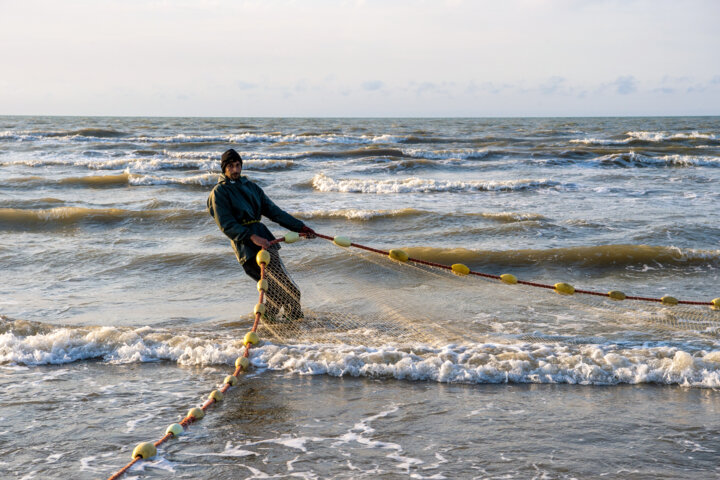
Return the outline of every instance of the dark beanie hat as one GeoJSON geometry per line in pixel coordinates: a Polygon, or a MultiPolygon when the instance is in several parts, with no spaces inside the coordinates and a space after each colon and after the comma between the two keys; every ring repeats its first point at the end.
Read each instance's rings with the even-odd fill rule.
{"type": "Polygon", "coordinates": [[[222,154],[221,161],[221,169],[224,174],[224,172],[226,167],[230,164],[236,162],[240,162],[242,166],[242,159],[240,155],[233,149],[229,149],[222,154]]]}

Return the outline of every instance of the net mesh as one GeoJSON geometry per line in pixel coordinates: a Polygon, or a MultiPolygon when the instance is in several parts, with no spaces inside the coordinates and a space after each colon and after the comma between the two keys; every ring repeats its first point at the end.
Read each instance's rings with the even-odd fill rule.
{"type": "Polygon", "coordinates": [[[444,345],[469,342],[491,342],[596,343],[614,339],[628,339],[628,332],[638,332],[638,337],[650,334],[709,336],[717,337],[720,332],[720,312],[705,306],[666,306],[658,303],[635,301],[618,301],[590,295],[560,295],[551,290],[524,285],[506,285],[496,280],[475,276],[458,276],[447,270],[412,262],[399,262],[382,255],[353,248],[343,248],[321,240],[299,247],[291,246],[283,249],[283,259],[289,262],[288,270],[276,251],[271,251],[272,259],[265,272],[269,285],[265,299],[268,313],[262,320],[262,329],[283,343],[340,343],[354,345],[411,344],[444,345]]]}

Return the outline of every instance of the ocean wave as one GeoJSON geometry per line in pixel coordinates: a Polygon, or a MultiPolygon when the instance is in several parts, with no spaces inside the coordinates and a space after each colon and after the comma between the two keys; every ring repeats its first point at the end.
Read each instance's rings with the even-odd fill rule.
{"type": "Polygon", "coordinates": [[[370,220],[407,217],[416,217],[435,214],[432,212],[410,208],[403,209],[376,210],[362,209],[317,210],[306,212],[300,212],[293,214],[299,218],[310,220],[343,218],[349,220],[372,221],[370,220]]]}
{"type": "Polygon", "coordinates": [[[113,208],[61,207],[36,209],[0,208],[0,225],[21,226],[66,226],[81,223],[94,223],[141,222],[148,220],[173,224],[200,220],[206,217],[205,211],[183,210],[143,210],[139,211],[113,208]]]}
{"type": "Polygon", "coordinates": [[[704,140],[716,140],[719,138],[715,134],[707,133],[702,133],[698,131],[694,131],[689,133],[674,133],[645,131],[631,131],[626,133],[630,138],[649,142],[658,142],[680,140],[693,140],[697,139],[704,140]]]}
{"type": "Polygon", "coordinates": [[[368,209],[351,209],[301,211],[292,213],[299,218],[309,220],[332,219],[340,218],[358,221],[370,221],[384,219],[433,217],[466,219],[470,217],[477,217],[500,223],[510,223],[547,220],[543,215],[532,213],[502,212],[456,213],[437,212],[413,208],[372,210],[368,209]]]}
{"type": "Polygon", "coordinates": [[[497,222],[506,223],[510,223],[532,221],[539,221],[546,220],[546,217],[540,214],[532,213],[503,212],[502,212],[495,213],[484,213],[478,214],[483,217],[497,222]]]}
{"type": "Polygon", "coordinates": [[[598,164],[607,165],[631,167],[720,167],[720,158],[709,156],[699,156],[675,154],[656,156],[645,155],[633,151],[616,153],[601,156],[591,161],[598,164]]]}
{"type": "Polygon", "coordinates": [[[25,141],[40,141],[50,139],[55,141],[62,140],[87,142],[88,141],[114,141],[115,139],[128,136],[126,132],[119,131],[109,128],[85,128],[76,130],[60,131],[17,130],[9,130],[0,132],[0,139],[6,140],[25,141]]]}
{"type": "MultiPolygon", "coordinates": [[[[392,345],[364,346],[336,345],[285,345],[263,342],[251,350],[250,361],[253,366],[303,375],[325,375],[473,384],[516,383],[605,385],[650,383],[708,388],[720,388],[720,351],[689,351],[679,347],[661,346],[622,347],[612,344],[568,345],[538,342],[496,343],[492,342],[436,347],[419,344],[408,347],[392,345]]],[[[220,338],[207,332],[155,328],[51,326],[37,323],[14,321],[0,317],[0,365],[54,365],[94,359],[116,364],[170,361],[183,365],[231,365],[244,351],[240,332],[220,338]]]]}
{"type": "Polygon", "coordinates": [[[161,136],[139,135],[133,136],[129,134],[109,129],[99,129],[89,128],[81,130],[49,132],[21,131],[12,130],[0,132],[0,138],[7,140],[29,141],[47,139],[58,141],[83,142],[91,141],[106,142],[122,137],[125,142],[145,144],[235,144],[258,143],[284,143],[317,145],[324,144],[382,144],[403,142],[405,138],[387,134],[371,135],[342,135],[331,133],[286,134],[281,132],[260,133],[246,132],[238,134],[212,135],[177,134],[161,136]]]}
{"type": "Polygon", "coordinates": [[[216,173],[207,173],[184,177],[159,176],[155,175],[139,174],[130,173],[127,171],[123,173],[114,175],[94,175],[78,177],[68,177],[57,181],[58,184],[63,185],[94,187],[110,187],[122,185],[140,186],[163,185],[209,186],[216,184],[220,175],[216,173]]]}
{"type": "Polygon", "coordinates": [[[378,348],[345,346],[319,349],[312,345],[285,346],[267,345],[255,351],[251,361],[256,366],[302,374],[387,378],[404,380],[475,384],[502,383],[518,383],[604,385],[653,383],[712,388],[720,387],[720,353],[715,351],[692,354],[681,349],[670,347],[619,349],[600,345],[564,346],[531,343],[516,345],[488,343],[479,345],[436,348],[418,346],[408,349],[394,347],[378,348]]]}
{"type": "Polygon", "coordinates": [[[436,150],[417,149],[411,148],[406,148],[401,151],[406,155],[415,158],[419,158],[441,160],[457,159],[462,160],[475,160],[484,159],[491,156],[502,155],[507,155],[509,152],[499,150],[481,149],[460,149],[448,150],[444,149],[436,150]]]}
{"type": "MultiPolygon", "coordinates": [[[[511,153],[500,150],[478,149],[445,149],[433,150],[413,148],[394,148],[370,146],[361,148],[346,150],[309,150],[297,152],[283,152],[245,151],[239,152],[245,162],[249,159],[260,160],[287,160],[310,159],[335,159],[369,157],[405,158],[431,160],[476,160],[499,155],[507,155],[511,153]]],[[[175,152],[166,150],[162,153],[167,157],[185,159],[218,160],[220,153],[215,151],[193,152],[175,152]]]]}
{"type": "Polygon", "coordinates": [[[105,138],[115,138],[127,136],[127,133],[109,128],[104,129],[102,128],[85,128],[76,130],[59,132],[49,132],[44,134],[44,136],[51,137],[82,137],[105,138]]]}
{"type": "Polygon", "coordinates": [[[676,133],[645,131],[630,131],[625,133],[626,137],[621,139],[605,138],[595,138],[593,137],[581,139],[572,139],[569,143],[589,145],[625,145],[635,143],[649,143],[654,144],[668,142],[701,141],[710,142],[714,143],[720,139],[717,135],[709,133],[703,133],[696,131],[688,133],[676,133]]]}
{"type": "Polygon", "coordinates": [[[406,193],[452,192],[487,191],[505,192],[559,188],[564,187],[558,182],[546,179],[534,180],[529,179],[500,181],[456,181],[425,179],[413,177],[400,180],[346,179],[335,180],[322,173],[318,173],[312,179],[309,184],[316,190],[323,192],[361,193],[383,194],[406,193]]]}
{"type": "Polygon", "coordinates": [[[40,323],[4,319],[0,316],[0,364],[28,365],[63,364],[84,360],[99,359],[112,363],[136,363],[169,360],[184,365],[229,364],[243,352],[242,340],[226,340],[221,347],[216,338],[209,338],[199,332],[175,332],[165,329],[146,327],[137,328],[119,327],[75,327],[65,326],[53,327],[40,323]]]}
{"type": "Polygon", "coordinates": [[[197,175],[185,177],[175,177],[148,175],[129,174],[128,185],[139,186],[164,185],[208,186],[214,186],[218,181],[219,173],[206,173],[197,175]]]}
{"type": "Polygon", "coordinates": [[[538,250],[532,249],[493,251],[475,251],[462,248],[446,249],[431,247],[409,247],[405,250],[411,257],[444,264],[465,263],[471,266],[500,267],[515,266],[519,267],[536,266],[570,266],[590,268],[622,268],[645,265],[690,267],[708,264],[720,267],[720,250],[681,249],[676,247],[641,245],[596,245],[598,246],[554,248],[538,250]]]}
{"type": "Polygon", "coordinates": [[[369,159],[365,158],[361,160],[363,163],[354,171],[369,175],[386,172],[397,172],[427,169],[461,167],[465,165],[464,160],[455,159],[435,160],[419,158],[403,158],[399,159],[395,158],[379,157],[369,159]]]}
{"type": "Polygon", "coordinates": [[[65,203],[65,201],[63,200],[51,197],[41,197],[43,198],[29,199],[17,199],[13,198],[8,200],[0,199],[0,207],[5,208],[39,208],[43,209],[50,208],[54,208],[65,203]]]}
{"type": "MultiPolygon", "coordinates": [[[[0,161],[0,165],[21,165],[33,167],[54,166],[69,166],[86,168],[92,170],[108,170],[129,169],[135,172],[144,172],[166,170],[196,170],[215,171],[220,172],[220,162],[215,155],[204,154],[200,155],[171,155],[170,158],[157,156],[160,154],[147,158],[139,158],[135,157],[106,159],[69,157],[61,159],[48,157],[37,157],[0,161]]],[[[243,166],[248,170],[285,170],[293,168],[296,164],[293,160],[285,160],[259,157],[257,158],[244,159],[243,166]]]]}
{"type": "Polygon", "coordinates": [[[62,131],[37,131],[7,130],[0,133],[0,139],[22,141],[30,141],[48,139],[55,141],[84,142],[92,141],[106,142],[121,138],[126,142],[144,144],[207,144],[235,144],[239,145],[251,143],[320,145],[324,144],[351,145],[427,144],[468,143],[482,142],[495,144],[517,141],[516,138],[485,137],[477,139],[407,135],[399,135],[387,133],[364,134],[358,135],[323,132],[287,133],[277,131],[260,133],[248,131],[242,133],[209,135],[180,133],[172,135],[137,135],[108,128],[85,128],[76,130],[62,131]]]}

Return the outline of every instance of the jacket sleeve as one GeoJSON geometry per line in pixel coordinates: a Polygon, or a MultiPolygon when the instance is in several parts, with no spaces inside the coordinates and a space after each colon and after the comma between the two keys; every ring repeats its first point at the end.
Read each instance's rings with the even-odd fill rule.
{"type": "Polygon", "coordinates": [[[213,217],[221,231],[231,239],[237,242],[241,242],[250,235],[249,229],[238,222],[233,216],[229,200],[226,194],[216,189],[211,192],[207,204],[209,213],[213,217]]]}
{"type": "Polygon", "coordinates": [[[295,232],[300,232],[305,225],[303,222],[297,219],[280,208],[273,202],[269,199],[261,188],[257,187],[261,201],[262,209],[262,215],[279,224],[283,227],[295,232]]]}

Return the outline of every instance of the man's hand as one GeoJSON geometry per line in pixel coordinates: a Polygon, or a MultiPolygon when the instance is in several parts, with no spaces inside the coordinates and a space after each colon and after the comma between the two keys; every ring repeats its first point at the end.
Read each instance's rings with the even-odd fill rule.
{"type": "Polygon", "coordinates": [[[250,240],[256,245],[264,249],[269,249],[270,245],[268,240],[255,234],[250,235],[250,240]]]}
{"type": "Polygon", "coordinates": [[[300,232],[301,233],[305,234],[305,235],[307,239],[311,239],[316,238],[316,233],[314,230],[307,226],[303,226],[300,232]]]}

